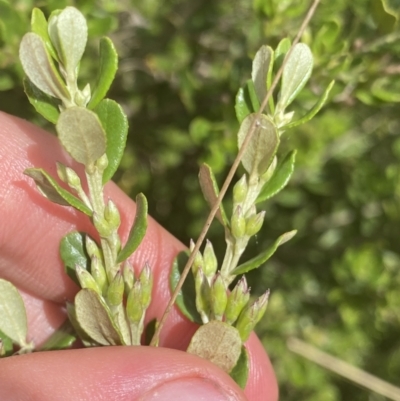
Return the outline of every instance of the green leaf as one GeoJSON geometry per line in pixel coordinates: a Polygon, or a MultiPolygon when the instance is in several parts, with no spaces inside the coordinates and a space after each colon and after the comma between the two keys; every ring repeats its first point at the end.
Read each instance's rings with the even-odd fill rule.
{"type": "Polygon", "coordinates": [[[103,99],[98,105],[94,110],[94,111],[98,116],[105,131],[107,138],[107,145],[106,152],[108,160],[108,164],[103,174],[103,184],[107,182],[112,178],[120,163],[125,149],[128,130],[128,120],[120,105],[114,101],[109,99],[103,99]]]}
{"type": "Polygon", "coordinates": [[[115,48],[112,41],[108,37],[103,37],[100,41],[100,65],[96,85],[93,91],[91,99],[87,107],[90,109],[94,109],[105,96],[109,89],[114,79],[118,66],[118,56],[115,48]]]}
{"type": "MultiPolygon", "coordinates": [[[[249,174],[255,173],[261,175],[265,173],[271,163],[279,145],[279,138],[277,129],[271,120],[265,115],[261,115],[258,120],[254,133],[242,157],[242,163],[244,167],[249,174]]],[[[238,147],[240,149],[249,131],[249,130],[257,116],[256,114],[252,114],[244,119],[238,133],[238,147]]]]}
{"type": "Polygon", "coordinates": [[[68,234],[61,239],[60,244],[60,255],[63,262],[65,270],[69,277],[79,286],[79,281],[76,275],[75,269],[77,265],[89,271],[90,260],[85,248],[85,238],[86,234],[75,231],[68,234]]]}
{"type": "Polygon", "coordinates": [[[235,101],[235,108],[236,116],[240,124],[252,111],[252,109],[250,97],[246,86],[241,88],[240,88],[236,96],[235,101]]]}
{"type": "Polygon", "coordinates": [[[313,64],[313,57],[308,45],[299,42],[294,48],[285,65],[282,76],[280,96],[276,109],[276,113],[283,112],[286,108],[294,99],[304,86],[311,75],[313,64]]]}
{"type": "Polygon", "coordinates": [[[325,103],[333,86],[334,86],[335,81],[333,79],[318,100],[314,106],[302,117],[298,120],[292,122],[282,127],[284,130],[303,124],[308,121],[310,120],[318,113],[325,103]]]}
{"type": "Polygon", "coordinates": [[[274,254],[278,247],[293,238],[297,231],[298,230],[293,230],[283,234],[266,250],[257,256],[242,264],[236,267],[231,273],[233,275],[237,275],[246,273],[259,267],[264,263],[274,254]]]}
{"type": "Polygon", "coordinates": [[[278,70],[281,66],[284,59],[291,46],[291,40],[288,38],[283,38],[279,43],[275,50],[274,57],[274,66],[275,70],[278,70]]]}
{"type": "Polygon", "coordinates": [[[56,350],[60,350],[70,348],[77,339],[76,333],[70,321],[66,320],[46,341],[40,348],[40,351],[56,350]]]}
{"type": "Polygon", "coordinates": [[[59,108],[58,106],[62,103],[54,97],[49,96],[43,92],[38,88],[26,77],[23,81],[24,89],[29,101],[34,107],[39,114],[40,114],[46,119],[56,125],[56,123],[60,114],[59,108]]]}
{"type": "MultiPolygon", "coordinates": [[[[219,190],[217,182],[215,177],[211,168],[207,163],[203,163],[200,168],[199,176],[199,180],[202,191],[205,198],[211,208],[213,208],[217,200],[219,194],[219,190]]],[[[216,217],[221,223],[224,227],[229,227],[229,222],[224,209],[222,203],[221,203],[217,212],[216,217]]]]}
{"type": "Polygon", "coordinates": [[[79,324],[76,315],[76,310],[74,304],[69,302],[66,302],[66,309],[68,317],[70,323],[82,342],[85,347],[89,347],[98,346],[98,344],[89,337],[79,324]]]}
{"type": "Polygon", "coordinates": [[[69,98],[69,95],[65,85],[53,62],[41,37],[35,33],[31,32],[25,34],[21,42],[19,52],[20,59],[24,70],[29,79],[42,91],[48,95],[61,99],[69,98]]]}
{"type": "Polygon", "coordinates": [[[82,289],[77,294],[74,301],[77,321],[85,333],[92,339],[99,344],[104,345],[123,345],[122,338],[117,328],[113,322],[110,311],[105,303],[96,292],[90,289],[82,289]]]}
{"type": "Polygon", "coordinates": [[[262,188],[256,200],[256,203],[262,202],[270,198],[278,193],[286,186],[290,179],[294,170],[295,159],[297,150],[293,150],[288,153],[281,163],[278,166],[269,180],[262,188]]]}
{"type": "Polygon", "coordinates": [[[2,357],[6,357],[12,355],[14,351],[14,346],[11,339],[7,336],[1,331],[0,332],[0,358],[2,357]]]}
{"type": "Polygon", "coordinates": [[[214,363],[224,371],[228,373],[232,370],[237,363],[241,354],[242,342],[239,333],[237,329],[224,322],[213,320],[204,325],[200,326],[199,328],[193,336],[187,350],[188,353],[196,355],[208,360],[214,363]]]}
{"type": "Polygon", "coordinates": [[[58,61],[59,59],[55,49],[50,39],[48,31],[48,24],[44,14],[39,8],[35,8],[32,10],[31,23],[31,30],[35,33],[40,36],[45,44],[48,51],[52,58],[58,61]]]}
{"type": "MultiPolygon", "coordinates": [[[[189,274],[184,282],[176,300],[176,304],[180,311],[185,316],[191,321],[202,325],[201,317],[196,307],[195,293],[195,282],[193,274],[189,274]]],[[[180,279],[181,275],[189,257],[188,251],[181,251],[175,258],[173,262],[169,280],[171,292],[174,291],[180,279]]]]}
{"type": "Polygon", "coordinates": [[[260,102],[258,98],[257,93],[253,82],[250,78],[246,83],[247,91],[248,89],[249,97],[251,102],[252,108],[254,112],[258,112],[258,111],[260,107],[260,102]]]}
{"type": "Polygon", "coordinates": [[[141,193],[136,196],[136,212],[134,221],[130,231],[128,239],[125,245],[121,250],[117,258],[117,263],[120,263],[128,258],[138,247],[142,241],[146,233],[147,227],[147,216],[148,206],[146,197],[141,193]]]}
{"type": "Polygon", "coordinates": [[[259,101],[261,105],[266,95],[267,91],[267,79],[269,72],[273,67],[273,62],[274,60],[272,47],[263,45],[257,52],[253,60],[252,67],[252,80],[254,84],[255,91],[259,101]]]}
{"type": "Polygon", "coordinates": [[[0,330],[16,344],[22,348],[26,347],[28,345],[26,340],[27,334],[27,319],[25,307],[23,300],[17,289],[9,282],[0,278],[0,330]]]}
{"type": "Polygon", "coordinates": [[[241,351],[241,353],[239,359],[237,363],[231,371],[230,374],[231,378],[243,389],[246,387],[247,379],[248,381],[249,369],[249,356],[247,351],[244,345],[243,344],[241,351]]]}
{"type": "Polygon", "coordinates": [[[87,167],[93,165],[106,151],[106,134],[97,115],[95,113],[84,108],[75,106],[62,111],[58,120],[56,127],[60,141],[69,154],[77,161],[83,164],[87,167]]]}
{"type": "Polygon", "coordinates": [[[38,189],[42,195],[51,201],[58,204],[65,206],[71,206],[84,213],[89,216],[92,216],[92,210],[87,207],[81,200],[73,195],[68,191],[63,188],[57,183],[55,179],[42,169],[38,168],[29,168],[24,171],[24,174],[30,177],[34,180],[36,184],[38,189]]]}

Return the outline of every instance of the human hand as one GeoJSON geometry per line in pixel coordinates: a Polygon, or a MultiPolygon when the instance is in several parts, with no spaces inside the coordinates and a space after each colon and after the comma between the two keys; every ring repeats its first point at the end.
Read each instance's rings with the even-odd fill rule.
{"type": "MultiPolygon", "coordinates": [[[[103,347],[34,353],[0,360],[0,400],[14,401],[78,400],[82,401],[107,400],[250,400],[277,401],[278,393],[275,377],[269,360],[259,340],[253,333],[247,343],[251,361],[250,375],[244,394],[230,377],[210,362],[178,350],[185,350],[196,327],[174,309],[161,333],[160,346],[169,348],[135,347],[103,347]]],[[[60,239],[68,232],[76,229],[95,235],[89,219],[72,209],[53,204],[38,193],[31,180],[22,174],[25,168],[34,166],[43,168],[54,176],[56,160],[73,166],[79,171],[79,167],[61,150],[57,138],[23,120],[0,113],[0,205],[2,216],[0,227],[0,277],[10,281],[19,289],[26,305],[28,317],[29,338],[39,347],[66,319],[64,306],[66,300],[72,300],[78,289],[65,273],[58,252],[60,239]]],[[[148,320],[161,316],[170,296],[168,279],[171,263],[176,253],[183,249],[183,245],[150,218],[146,237],[134,256],[132,263],[140,269],[147,260],[154,271],[154,287],[152,302],[147,314],[148,320]]],[[[121,238],[126,238],[135,214],[135,205],[114,183],[108,183],[105,192],[117,205],[122,215],[121,238]]]]}

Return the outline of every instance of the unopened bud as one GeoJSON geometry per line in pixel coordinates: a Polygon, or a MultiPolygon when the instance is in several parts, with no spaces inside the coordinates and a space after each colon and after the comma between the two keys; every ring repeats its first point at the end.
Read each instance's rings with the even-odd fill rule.
{"type": "Polygon", "coordinates": [[[56,162],[57,174],[61,181],[66,182],[67,182],[67,178],[66,169],[67,167],[63,164],[59,162],[56,162]]]}
{"type": "Polygon", "coordinates": [[[152,293],[153,279],[152,273],[149,264],[146,263],[141,273],[139,278],[141,285],[141,294],[140,301],[143,308],[144,309],[148,309],[146,308],[150,305],[152,293]]]}
{"type": "Polygon", "coordinates": [[[250,292],[244,275],[238,282],[231,293],[229,294],[226,308],[225,313],[225,320],[227,323],[232,325],[238,318],[243,309],[249,301],[250,296],[250,292]]]}
{"type": "Polygon", "coordinates": [[[209,299],[210,289],[207,279],[201,267],[198,269],[195,279],[196,301],[196,308],[200,314],[204,323],[208,322],[208,317],[210,309],[209,303],[209,299]]]}
{"type": "Polygon", "coordinates": [[[87,288],[94,290],[94,291],[100,295],[102,294],[102,293],[98,285],[92,275],[85,269],[78,265],[76,265],[75,269],[77,277],[82,289],[87,288]]]}
{"type": "Polygon", "coordinates": [[[238,205],[232,216],[231,223],[231,232],[234,237],[238,239],[243,237],[245,235],[246,229],[246,221],[244,217],[242,212],[242,208],[238,205]]]}
{"type": "Polygon", "coordinates": [[[271,178],[276,168],[277,164],[277,158],[275,155],[271,164],[267,170],[261,177],[261,181],[266,182],[271,178]]]}
{"type": "Polygon", "coordinates": [[[136,281],[128,296],[126,308],[127,316],[131,324],[136,324],[140,322],[143,314],[143,309],[141,303],[140,304],[141,285],[140,281],[136,281]]]}
{"type": "Polygon", "coordinates": [[[120,215],[117,207],[114,202],[110,199],[109,199],[105,207],[104,213],[104,217],[110,226],[111,227],[115,230],[117,230],[121,222],[120,215]]]}
{"type": "Polygon", "coordinates": [[[128,295],[134,284],[134,277],[133,268],[131,264],[127,261],[124,262],[123,271],[123,275],[125,287],[125,294],[128,295]]]}
{"type": "Polygon", "coordinates": [[[106,296],[107,302],[110,306],[117,306],[121,304],[123,300],[124,290],[124,283],[122,275],[120,271],[119,272],[118,270],[113,279],[109,285],[106,296]]]}
{"type": "Polygon", "coordinates": [[[227,298],[228,300],[227,291],[222,277],[218,272],[214,278],[213,282],[212,282],[210,291],[211,295],[211,308],[215,319],[222,321],[223,316],[227,305],[227,298]]]}
{"type": "Polygon", "coordinates": [[[102,261],[101,258],[96,257],[98,256],[93,255],[91,258],[91,274],[103,294],[104,294],[106,288],[108,283],[107,278],[106,272],[102,261]]]}
{"type": "Polygon", "coordinates": [[[101,254],[100,250],[97,244],[89,235],[85,235],[85,247],[88,254],[91,259],[94,256],[100,259],[102,257],[101,254]]]}
{"type": "Polygon", "coordinates": [[[244,174],[238,182],[234,185],[233,192],[233,198],[234,204],[238,204],[242,203],[245,199],[248,191],[246,175],[244,174]]]}
{"type": "Polygon", "coordinates": [[[216,258],[212,244],[208,239],[203,253],[203,271],[206,277],[209,278],[213,276],[217,270],[218,265],[217,258],[216,258]]]}
{"type": "MultiPolygon", "coordinates": [[[[198,251],[195,256],[192,267],[192,271],[194,276],[196,276],[198,269],[203,267],[204,261],[203,263],[203,258],[200,252],[198,251]]],[[[195,244],[194,242],[191,238],[190,243],[190,250],[192,253],[195,246],[195,244]]]]}
{"type": "Polygon", "coordinates": [[[246,235],[251,237],[259,232],[263,224],[265,215],[265,211],[263,211],[259,213],[252,216],[247,220],[246,227],[246,235]]]}
{"type": "Polygon", "coordinates": [[[66,181],[69,186],[74,189],[77,190],[81,188],[81,181],[79,177],[73,169],[69,167],[66,167],[65,170],[67,180],[66,181]]]}
{"type": "Polygon", "coordinates": [[[106,154],[103,154],[98,160],[97,158],[96,165],[97,169],[101,172],[102,172],[107,168],[108,164],[108,158],[106,154]]]}
{"type": "Polygon", "coordinates": [[[93,223],[96,229],[101,237],[106,238],[110,236],[112,234],[113,230],[109,223],[108,223],[104,217],[99,216],[99,214],[95,212],[93,212],[93,223]]]}

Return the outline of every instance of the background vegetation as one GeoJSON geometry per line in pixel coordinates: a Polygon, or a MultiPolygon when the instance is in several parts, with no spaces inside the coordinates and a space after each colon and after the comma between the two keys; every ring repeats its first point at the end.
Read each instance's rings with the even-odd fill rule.
{"type": "MultiPolygon", "coordinates": [[[[297,236],[278,251],[270,261],[250,277],[254,294],[269,286],[272,292],[269,310],[258,331],[272,359],[279,378],[282,400],[332,401],[385,400],[355,386],[290,352],[286,347],[286,338],[296,336],[387,381],[400,385],[400,141],[399,135],[400,69],[399,0],[323,0],[303,39],[312,49],[315,59],[313,77],[294,105],[299,116],[310,107],[332,78],[337,79],[330,101],[312,122],[286,132],[281,151],[298,148],[295,175],[286,189],[265,204],[266,222],[252,250],[261,250],[281,233],[294,228],[299,231],[297,236]]],[[[33,6],[40,7],[47,15],[52,9],[75,5],[88,17],[91,37],[82,71],[82,80],[91,80],[97,67],[92,61],[100,35],[111,35],[120,55],[120,70],[110,97],[123,104],[130,120],[129,146],[120,170],[115,178],[119,185],[132,196],[142,190],[148,197],[152,216],[184,242],[197,235],[208,211],[197,182],[198,165],[203,161],[209,162],[222,182],[235,155],[237,123],[233,107],[235,95],[239,87],[250,76],[251,59],[261,44],[275,45],[285,36],[294,37],[309,3],[303,0],[120,0],[0,0],[0,109],[45,125],[26,100],[21,85],[22,71],[17,58],[20,38],[29,28],[30,13],[33,6]]],[[[221,244],[222,231],[216,222],[210,234],[212,242],[221,244]]]]}

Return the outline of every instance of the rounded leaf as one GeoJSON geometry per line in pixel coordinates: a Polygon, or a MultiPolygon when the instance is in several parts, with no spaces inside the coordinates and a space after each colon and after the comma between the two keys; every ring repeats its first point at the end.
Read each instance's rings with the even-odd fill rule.
{"type": "Polygon", "coordinates": [[[69,154],[77,161],[87,166],[91,165],[106,152],[106,135],[99,119],[95,113],[82,107],[72,107],[63,111],[60,115],[56,127],[60,141],[69,154]]]}

